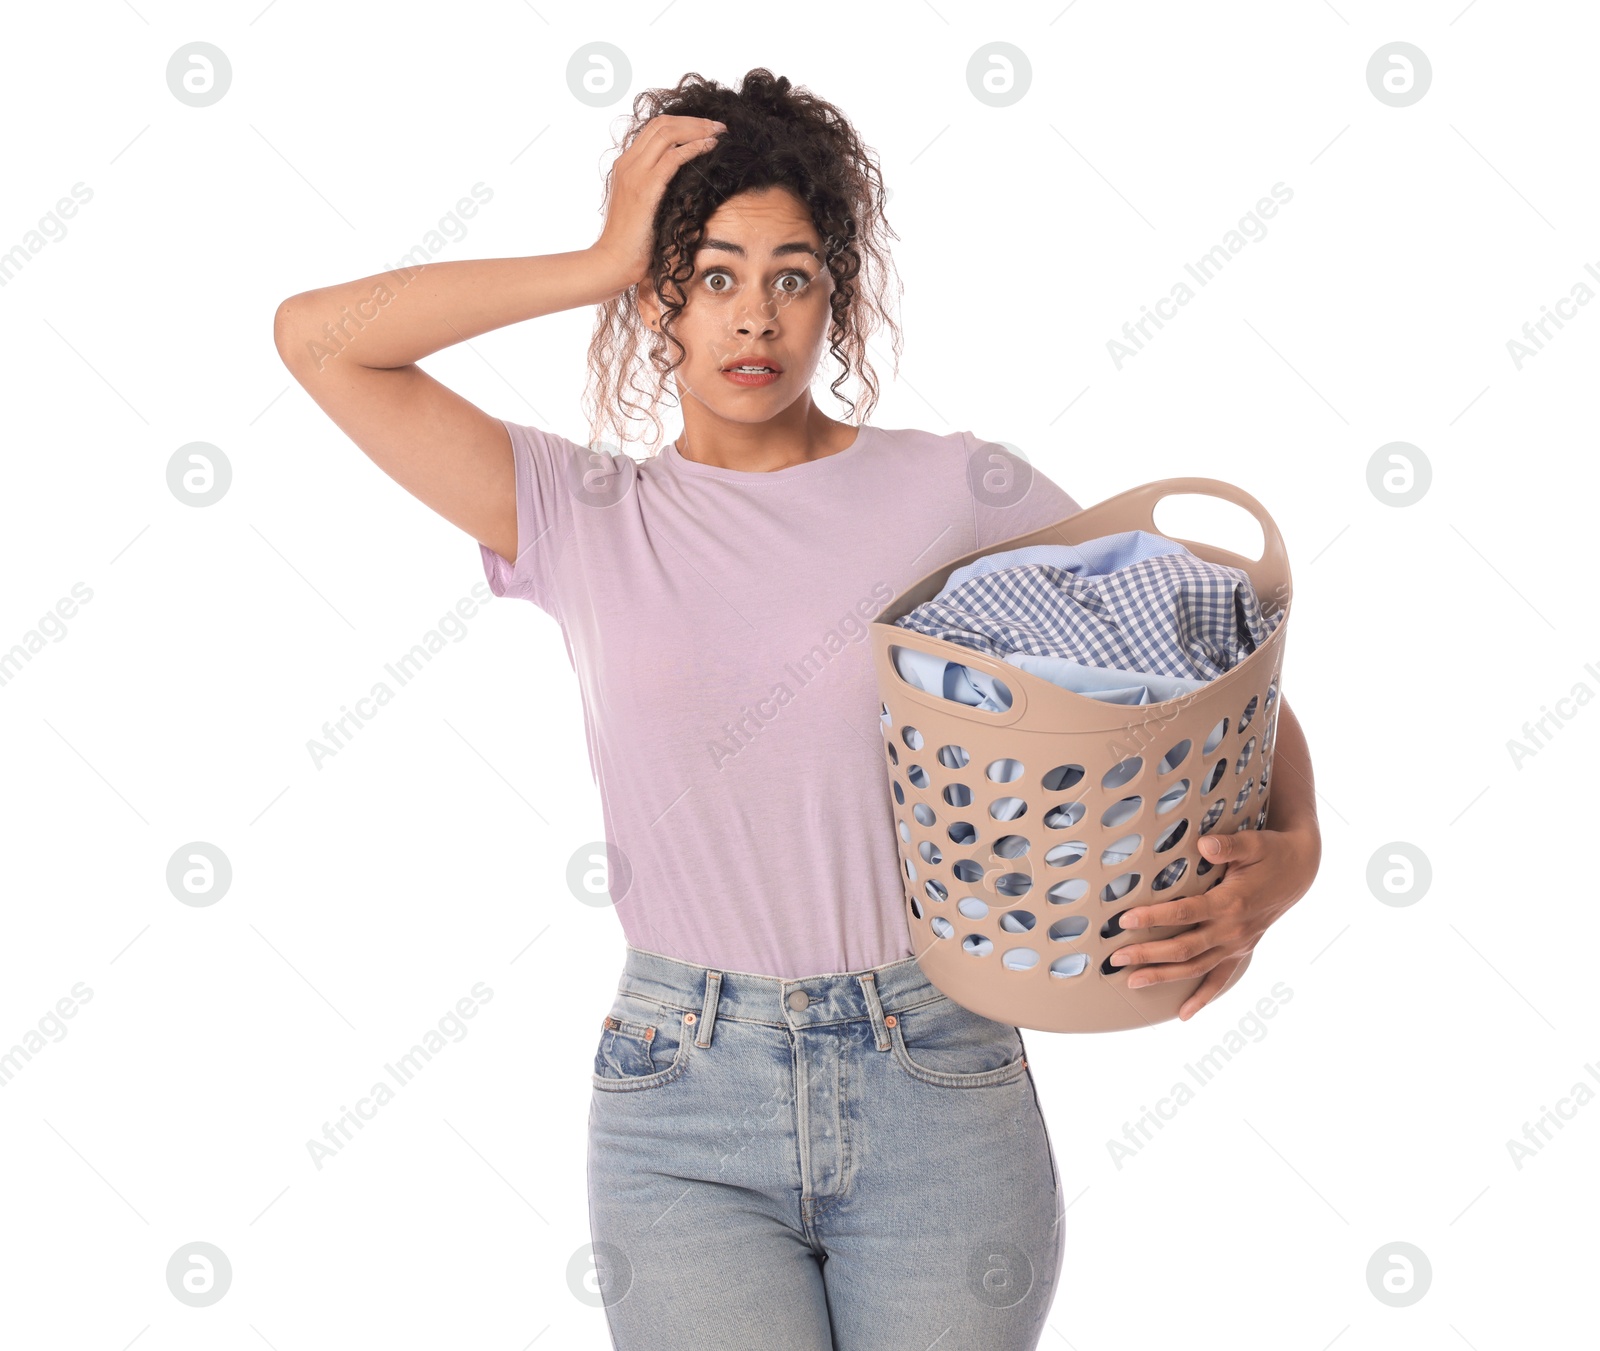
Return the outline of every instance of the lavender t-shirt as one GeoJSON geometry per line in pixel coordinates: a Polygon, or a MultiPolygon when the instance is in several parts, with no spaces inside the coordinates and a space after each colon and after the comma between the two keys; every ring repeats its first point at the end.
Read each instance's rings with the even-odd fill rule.
{"type": "Polygon", "coordinates": [[[1080,510],[1077,502],[1035,468],[966,432],[945,435],[864,425],[846,450],[772,472],[743,471],[686,460],[672,443],[643,460],[599,454],[551,432],[506,422],[514,452],[519,554],[514,565],[479,545],[493,594],[530,600],[558,620],[580,688],[590,757],[612,854],[611,893],[629,945],[708,967],[791,978],[859,970],[912,955],[879,724],[880,706],[868,624],[906,585],[963,554],[1042,528],[1080,510]]]}

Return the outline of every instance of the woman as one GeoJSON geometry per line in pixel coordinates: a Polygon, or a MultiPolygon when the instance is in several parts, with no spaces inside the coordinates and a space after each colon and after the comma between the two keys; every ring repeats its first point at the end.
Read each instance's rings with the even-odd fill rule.
{"type": "MultiPolygon", "coordinates": [[[[1062,1270],[1062,1185],[1017,1029],[964,1010],[927,983],[911,954],[885,779],[867,623],[896,592],[947,560],[1060,520],[1079,507],[1049,479],[970,435],[876,428],[866,337],[884,314],[883,189],[875,160],[837,109],[759,68],[736,91],[690,74],[674,89],[642,93],[609,181],[606,225],[590,248],[540,257],[442,263],[295,295],[277,313],[278,350],[307,391],[388,475],[477,540],[492,591],[533,601],[559,621],[582,688],[592,770],[602,793],[611,893],[629,945],[619,987],[598,1032],[589,1137],[590,1228],[608,1321],[618,1348],[1034,1348],[1062,1270]],[[683,433],[638,463],[488,415],[434,381],[414,363],[442,347],[521,320],[589,304],[601,307],[591,358],[595,439],[641,408],[652,418],[669,373],[681,398],[683,433]],[[828,417],[809,395],[825,341],[845,376],[857,370],[869,396],[855,424],[828,417]],[[644,337],[656,387],[633,384],[644,337]]],[[[1188,1017],[1225,985],[1267,925],[1309,886],[1319,856],[1305,741],[1285,706],[1276,751],[1297,772],[1274,776],[1272,829],[1221,841],[1232,872],[1205,896],[1133,909],[1125,921],[1199,921],[1180,937],[1128,949],[1155,980],[1207,976],[1183,1012],[1188,1017]]]]}

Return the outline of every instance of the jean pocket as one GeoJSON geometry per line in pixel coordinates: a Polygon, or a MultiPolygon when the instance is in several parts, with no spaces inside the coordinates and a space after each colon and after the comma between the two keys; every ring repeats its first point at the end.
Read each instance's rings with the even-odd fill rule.
{"type": "Polygon", "coordinates": [[[895,1020],[888,1026],[895,1059],[908,1074],[921,1082],[944,1087],[987,1087],[1015,1081],[1025,1072],[1025,1054],[1020,1035],[1014,1026],[984,1017],[943,996],[901,1012],[885,1009],[895,1020]]]}
{"type": "Polygon", "coordinates": [[[605,1091],[634,1091],[659,1087],[678,1077],[686,1066],[691,1041],[692,1025],[684,1023],[684,1012],[629,996],[619,996],[602,1022],[601,1034],[594,1058],[592,1080],[594,1088],[605,1091]]]}

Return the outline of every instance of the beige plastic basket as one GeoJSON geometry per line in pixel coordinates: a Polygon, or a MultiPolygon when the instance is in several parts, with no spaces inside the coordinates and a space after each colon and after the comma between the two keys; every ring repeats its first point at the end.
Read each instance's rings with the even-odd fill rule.
{"type": "Polygon", "coordinates": [[[920,967],[942,992],[974,1012],[1018,1026],[1047,1031],[1112,1032],[1173,1019],[1202,977],[1128,988],[1129,968],[1108,968],[1106,958],[1119,946],[1182,934],[1188,925],[1122,931],[1116,921],[1127,908],[1202,893],[1222,879],[1227,866],[1207,863],[1195,848],[1200,836],[1264,826],[1291,591],[1288,558],[1276,524],[1256,499],[1231,484],[1206,478],[1176,478],[1140,485],[1045,528],[948,562],[891,600],[871,627],[882,707],[881,723],[911,934],[920,967]],[[1283,613],[1267,641],[1227,673],[1178,698],[1138,707],[1095,700],[967,647],[898,627],[892,621],[939,593],[951,571],[986,555],[1034,544],[1075,543],[1131,529],[1158,533],[1152,514],[1160,499],[1179,494],[1212,495],[1247,509],[1263,527],[1264,553],[1258,561],[1168,534],[1203,559],[1245,570],[1266,614],[1283,613]],[[901,678],[893,659],[899,646],[955,661],[1003,681],[1013,702],[996,713],[927,693],[901,678]]]}

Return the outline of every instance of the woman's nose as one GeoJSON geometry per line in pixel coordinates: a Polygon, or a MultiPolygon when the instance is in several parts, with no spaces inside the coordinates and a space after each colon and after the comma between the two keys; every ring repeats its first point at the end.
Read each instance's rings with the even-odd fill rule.
{"type": "Polygon", "coordinates": [[[774,301],[760,301],[745,311],[739,324],[739,333],[747,334],[757,329],[763,332],[769,332],[776,326],[777,306],[774,301]]]}

